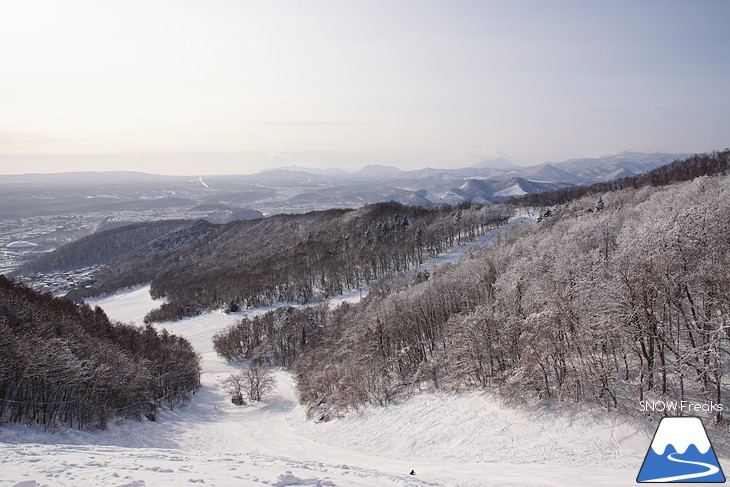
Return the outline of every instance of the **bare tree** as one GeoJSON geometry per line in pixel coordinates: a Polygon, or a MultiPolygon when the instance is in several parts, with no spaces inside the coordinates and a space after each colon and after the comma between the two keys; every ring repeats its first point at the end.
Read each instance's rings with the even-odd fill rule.
{"type": "Polygon", "coordinates": [[[250,367],[230,376],[221,383],[231,396],[232,402],[237,405],[241,405],[245,404],[244,397],[251,401],[260,401],[271,392],[275,389],[276,382],[271,370],[257,365],[251,365],[250,367]]]}
{"type": "Polygon", "coordinates": [[[245,388],[243,377],[243,373],[229,375],[229,377],[222,381],[222,385],[226,391],[231,397],[231,402],[236,405],[240,406],[246,404],[243,395],[245,388]]]}

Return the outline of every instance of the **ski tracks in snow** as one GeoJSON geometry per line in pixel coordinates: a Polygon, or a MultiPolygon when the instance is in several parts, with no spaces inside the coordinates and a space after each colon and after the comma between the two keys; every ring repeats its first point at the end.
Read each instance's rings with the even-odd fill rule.
{"type": "MultiPolygon", "coordinates": [[[[594,466],[615,462],[610,453],[581,458],[579,449],[598,446],[598,442],[587,439],[602,428],[582,432],[574,423],[560,429],[560,417],[546,423],[539,413],[508,409],[489,396],[472,392],[460,395],[427,392],[386,408],[369,408],[324,425],[306,421],[304,408],[298,404],[293,376],[285,371],[276,372],[278,389],[262,403],[239,407],[232,404],[220,386],[220,380],[236,370],[213,352],[212,335],[246,316],[275,309],[271,307],[228,315],[215,312],[158,326],[189,339],[202,358],[202,387],[185,408],[160,412],[157,422],[113,424],[107,432],[63,431],[45,434],[40,428],[4,427],[0,430],[0,487],[72,486],[76,487],[104,485],[122,487],[205,485],[242,487],[268,485],[273,486],[456,486],[621,485],[634,474],[631,469],[594,466]],[[407,475],[414,468],[417,476],[407,475]]],[[[95,300],[113,319],[138,320],[159,303],[149,299],[148,289],[142,288],[95,300]]],[[[467,245],[448,255],[426,264],[427,268],[453,259],[466,250],[467,245]]],[[[500,229],[481,239],[476,245],[484,245],[500,229]]],[[[617,443],[612,433],[600,446],[617,443]]],[[[346,299],[359,300],[354,294],[346,299]]]]}

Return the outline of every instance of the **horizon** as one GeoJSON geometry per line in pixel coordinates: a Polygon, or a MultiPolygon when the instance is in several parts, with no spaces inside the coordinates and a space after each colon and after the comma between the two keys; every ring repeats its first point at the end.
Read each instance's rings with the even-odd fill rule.
{"type": "Polygon", "coordinates": [[[724,38],[724,22],[730,15],[730,2],[618,1],[607,4],[560,0],[555,2],[459,0],[448,4],[410,0],[348,4],[317,0],[305,4],[286,0],[236,2],[216,0],[206,3],[132,0],[118,5],[82,0],[73,3],[29,0],[8,5],[0,19],[0,51],[5,69],[0,84],[0,173],[47,173],[77,171],[131,170],[173,175],[246,174],[284,165],[352,169],[373,164],[391,165],[407,170],[423,167],[455,168],[471,166],[485,159],[504,157],[521,166],[628,151],[678,153],[696,153],[725,148],[730,131],[728,87],[730,83],[730,48],[724,38]]]}
{"type": "MultiPolygon", "coordinates": [[[[410,168],[404,168],[394,164],[372,163],[354,167],[336,166],[322,167],[293,164],[256,168],[251,172],[235,172],[221,173],[213,172],[167,173],[146,171],[142,169],[126,168],[65,170],[42,172],[1,172],[0,176],[20,176],[89,173],[134,173],[158,176],[173,177],[232,176],[249,176],[271,171],[279,170],[337,172],[348,174],[354,174],[370,167],[382,167],[395,168],[402,172],[416,171],[429,169],[439,171],[459,170],[475,166],[492,161],[505,160],[520,169],[527,169],[549,164],[558,164],[571,161],[607,158],[623,154],[667,154],[682,157],[700,153],[684,152],[686,153],[657,151],[646,152],[625,150],[613,153],[594,156],[574,157],[563,160],[544,160],[540,162],[526,165],[517,163],[506,157],[500,157],[488,158],[469,165],[449,167],[440,167],[426,166],[410,168]]],[[[72,158],[80,156],[87,158],[120,157],[126,154],[70,154],[53,156],[60,158],[72,158]]],[[[21,155],[17,159],[49,157],[46,155],[21,155]]],[[[169,158],[176,154],[167,154],[169,158]]],[[[716,148],[706,152],[722,149],[716,148]]],[[[0,164],[3,158],[0,154],[0,164]]],[[[137,153],[131,156],[139,156],[137,153]]]]}

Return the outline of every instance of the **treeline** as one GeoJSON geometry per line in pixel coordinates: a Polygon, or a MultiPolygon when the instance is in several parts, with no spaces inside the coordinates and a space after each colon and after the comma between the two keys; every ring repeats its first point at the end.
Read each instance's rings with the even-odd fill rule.
{"type": "Polygon", "coordinates": [[[0,423],[42,424],[48,426],[62,425],[80,429],[105,428],[113,418],[154,419],[155,410],[162,407],[171,408],[186,402],[199,385],[200,373],[199,358],[186,339],[165,332],[159,333],[150,326],[139,328],[123,324],[113,324],[101,309],[75,305],[71,301],[36,292],[0,276],[0,423]]]}
{"type": "Polygon", "coordinates": [[[695,155],[683,160],[677,160],[654,169],[644,174],[586,186],[571,186],[538,194],[530,194],[512,198],[509,202],[515,205],[531,207],[546,207],[564,204],[587,195],[632,188],[636,189],[647,186],[661,186],[694,179],[701,176],[721,175],[727,173],[730,159],[730,148],[725,150],[695,155]]]}
{"type": "MultiPolygon", "coordinates": [[[[155,269],[150,292],[156,297],[166,297],[168,302],[145,317],[148,322],[179,319],[209,309],[223,306],[232,311],[254,306],[268,305],[282,301],[305,303],[341,294],[387,276],[404,272],[462,242],[471,240],[506,222],[512,213],[511,207],[500,205],[489,207],[463,205],[458,208],[430,210],[393,203],[380,203],[357,210],[333,210],[313,212],[302,215],[278,215],[259,220],[236,222],[223,226],[187,247],[167,255],[166,260],[132,260],[123,264],[128,267],[155,269]]],[[[113,267],[103,272],[112,275],[117,271],[113,267]]]]}

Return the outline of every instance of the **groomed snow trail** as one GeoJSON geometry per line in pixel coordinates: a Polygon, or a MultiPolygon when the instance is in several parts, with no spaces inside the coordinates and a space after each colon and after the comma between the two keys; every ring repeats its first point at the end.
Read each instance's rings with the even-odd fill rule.
{"type": "MultiPolygon", "coordinates": [[[[264,308],[228,315],[217,311],[159,326],[189,339],[202,358],[202,386],[189,405],[173,411],[161,411],[156,422],[113,424],[108,431],[82,432],[65,429],[48,433],[37,427],[0,427],[0,487],[75,486],[109,486],[126,487],[195,485],[218,486],[487,486],[518,487],[559,486],[632,486],[650,438],[616,416],[573,408],[558,415],[553,411],[530,411],[506,407],[491,395],[474,392],[459,395],[428,391],[386,408],[368,408],[328,423],[316,424],[306,419],[304,408],[298,404],[293,376],[286,371],[276,371],[277,390],[261,403],[240,407],[233,405],[220,386],[220,380],[237,370],[215,354],[212,344],[214,334],[247,315],[262,313],[272,308],[264,308]]],[[[159,304],[149,298],[148,285],[89,302],[102,307],[113,320],[141,323],[144,314],[159,304]]],[[[456,257],[447,256],[425,264],[427,268],[456,257]]],[[[359,300],[359,291],[338,300],[359,300]]],[[[463,253],[468,245],[456,249],[453,254],[463,253]]]]}
{"type": "MultiPolygon", "coordinates": [[[[354,467],[362,456],[349,454],[337,448],[318,444],[296,432],[287,422],[287,415],[299,410],[292,377],[284,371],[277,372],[278,389],[263,403],[242,407],[234,406],[219,385],[219,381],[235,370],[215,354],[212,344],[212,335],[242,317],[216,312],[161,325],[172,332],[187,337],[202,356],[202,386],[189,405],[174,411],[161,411],[156,422],[113,424],[108,432],[81,432],[64,429],[55,433],[44,433],[41,428],[8,427],[0,430],[0,486],[14,486],[24,481],[23,486],[85,486],[112,485],[129,487],[150,486],[210,485],[223,486],[297,485],[318,486],[340,485],[369,486],[378,485],[389,486],[442,485],[434,482],[414,481],[408,474],[408,465],[399,464],[383,470],[369,468],[370,462],[354,467]]],[[[130,302],[135,296],[146,299],[144,287],[127,293],[110,297],[106,311],[113,319],[115,306],[142,309],[130,302]]],[[[98,304],[103,306],[106,300],[99,300],[98,304]]]]}
{"type": "MultiPolygon", "coordinates": [[[[568,451],[566,444],[585,436],[567,423],[576,423],[575,417],[561,424],[530,417],[528,413],[504,409],[492,396],[476,393],[460,395],[426,393],[387,408],[370,408],[331,423],[316,424],[306,420],[304,408],[297,403],[293,376],[284,371],[276,371],[278,387],[271,397],[259,404],[238,407],[232,404],[218,382],[236,369],[214,354],[212,336],[246,314],[264,313],[266,308],[233,315],[216,312],[161,325],[171,332],[187,337],[202,356],[202,387],[187,407],[159,413],[157,422],[113,424],[109,431],[81,432],[65,429],[49,434],[38,428],[10,427],[0,429],[0,486],[87,486],[106,485],[123,487],[199,485],[231,486],[292,485],[321,486],[442,486],[446,485],[524,487],[572,485],[630,485],[634,470],[589,466],[583,458],[582,465],[570,465],[580,453],[568,451]],[[550,462],[529,463],[544,458],[550,462]]],[[[140,288],[97,301],[113,318],[134,312],[143,315],[148,289],[140,288]]],[[[612,428],[631,439],[632,433],[607,423],[595,427],[591,434],[612,428]]]]}

